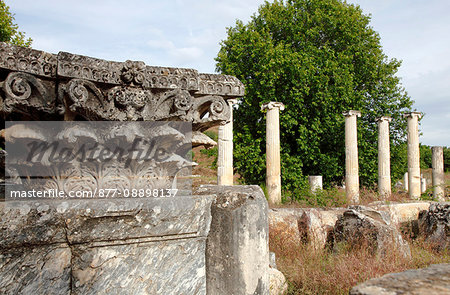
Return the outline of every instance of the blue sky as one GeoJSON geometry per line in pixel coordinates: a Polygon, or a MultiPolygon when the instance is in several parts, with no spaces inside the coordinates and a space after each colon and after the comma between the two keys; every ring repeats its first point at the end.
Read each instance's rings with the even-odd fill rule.
{"type": "MultiPolygon", "coordinates": [[[[202,72],[215,72],[214,58],[217,54],[220,41],[226,38],[226,28],[234,25],[237,18],[246,23],[264,1],[260,0],[165,0],[131,0],[125,1],[107,0],[80,0],[76,1],[62,0],[6,0],[12,11],[21,30],[34,39],[33,48],[55,53],[63,51],[117,61],[140,60],[149,65],[153,65],[194,68],[202,72]]],[[[398,73],[404,87],[415,102],[414,106],[417,110],[425,113],[421,126],[421,143],[429,145],[450,146],[450,19],[447,14],[450,9],[450,0],[349,0],[348,2],[360,5],[364,13],[372,16],[371,26],[380,33],[382,45],[388,57],[394,57],[403,61],[402,65],[398,73]]]]}

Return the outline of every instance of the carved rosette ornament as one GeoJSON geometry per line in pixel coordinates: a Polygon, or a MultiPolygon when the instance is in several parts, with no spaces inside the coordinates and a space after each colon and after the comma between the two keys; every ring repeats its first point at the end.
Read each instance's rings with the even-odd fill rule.
{"type": "Polygon", "coordinates": [[[146,80],[145,77],[145,64],[142,62],[133,61],[127,60],[123,66],[123,67],[121,71],[121,80],[127,84],[133,85],[143,85],[146,80]]]}
{"type": "Polygon", "coordinates": [[[124,121],[159,120],[181,120],[193,123],[194,130],[204,130],[214,125],[218,125],[229,120],[230,112],[227,100],[244,96],[244,86],[240,81],[231,76],[211,74],[199,74],[196,70],[190,69],[146,66],[143,62],[129,60],[124,63],[104,60],[62,52],[57,55],[27,48],[18,47],[0,42],[0,106],[4,119],[17,119],[19,114],[19,118],[30,120],[42,119],[63,120],[69,118],[73,120],[101,120],[124,121]]]}

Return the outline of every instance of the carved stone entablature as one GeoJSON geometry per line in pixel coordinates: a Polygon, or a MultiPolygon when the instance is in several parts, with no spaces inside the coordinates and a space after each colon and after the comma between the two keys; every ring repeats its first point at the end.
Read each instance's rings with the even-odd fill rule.
{"type": "Polygon", "coordinates": [[[0,68],[12,71],[19,71],[50,78],[56,78],[57,59],[57,55],[44,52],[28,48],[19,47],[6,43],[0,42],[0,68]]]}
{"type": "Polygon", "coordinates": [[[84,120],[138,121],[143,120],[179,120],[192,122],[194,130],[202,130],[226,122],[230,117],[229,105],[226,100],[244,96],[244,85],[236,77],[214,74],[202,74],[193,69],[148,66],[138,61],[115,62],[63,52],[56,55],[36,50],[0,43],[0,109],[4,119],[18,119],[17,114],[21,114],[23,119],[84,120]]]}
{"type": "Polygon", "coordinates": [[[199,90],[196,94],[220,95],[228,97],[240,97],[244,96],[244,86],[236,77],[227,75],[211,74],[200,74],[200,83],[199,90]]]}

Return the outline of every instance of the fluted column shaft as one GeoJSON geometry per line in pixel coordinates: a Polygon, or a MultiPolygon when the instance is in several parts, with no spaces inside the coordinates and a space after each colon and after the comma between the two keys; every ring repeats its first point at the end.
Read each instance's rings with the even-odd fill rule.
{"type": "Polygon", "coordinates": [[[383,116],[377,119],[378,125],[378,189],[379,193],[383,198],[387,198],[391,193],[390,156],[390,151],[389,128],[389,124],[392,118],[383,116]]]}
{"type": "Polygon", "coordinates": [[[440,201],[445,201],[445,186],[444,164],[443,151],[443,147],[439,146],[433,146],[432,149],[432,174],[433,196],[434,198],[440,201]]]}
{"type": "Polygon", "coordinates": [[[403,117],[407,118],[408,129],[407,133],[408,149],[407,153],[408,155],[408,180],[409,196],[414,199],[419,199],[421,192],[420,161],[419,138],[418,121],[421,117],[421,113],[417,112],[412,112],[408,113],[405,113],[403,117]]]}
{"type": "Polygon", "coordinates": [[[346,167],[345,178],[346,196],[349,203],[355,204],[359,203],[359,178],[358,157],[357,134],[357,117],[361,117],[361,113],[359,111],[352,110],[342,113],[345,117],[345,150],[346,158],[345,163],[346,167]]]}
{"type": "Polygon", "coordinates": [[[280,135],[279,112],[280,110],[284,110],[284,105],[279,102],[269,102],[261,106],[262,111],[267,109],[266,122],[266,186],[270,203],[277,204],[281,204],[281,179],[280,156],[280,135]]]}
{"type": "Polygon", "coordinates": [[[223,125],[219,126],[218,137],[218,147],[217,170],[217,175],[218,185],[233,185],[233,125],[233,105],[238,101],[235,99],[229,99],[227,101],[230,107],[230,121],[223,125]]]}

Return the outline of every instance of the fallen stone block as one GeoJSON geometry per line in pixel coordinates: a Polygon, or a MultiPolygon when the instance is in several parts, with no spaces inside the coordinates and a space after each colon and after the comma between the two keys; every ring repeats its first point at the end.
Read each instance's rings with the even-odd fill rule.
{"type": "Polygon", "coordinates": [[[269,268],[270,285],[269,290],[269,294],[272,295],[282,295],[286,293],[288,288],[288,285],[285,276],[278,270],[274,268],[269,268]]]}
{"type": "Polygon", "coordinates": [[[351,206],[338,220],[333,231],[332,242],[334,248],[341,242],[349,243],[351,247],[359,247],[363,246],[368,248],[374,254],[386,255],[387,251],[391,251],[393,247],[399,250],[402,255],[406,257],[411,257],[409,245],[402,237],[395,224],[391,222],[388,212],[378,211],[368,207],[360,206],[351,206]]]}
{"type": "Polygon", "coordinates": [[[427,268],[408,270],[403,272],[387,274],[379,278],[371,279],[352,288],[349,293],[351,295],[398,295],[403,294],[426,295],[437,295],[450,294],[450,264],[435,264],[427,268]]]}
{"type": "Polygon", "coordinates": [[[299,220],[298,224],[299,232],[302,237],[303,241],[305,241],[315,249],[323,249],[326,245],[330,234],[333,230],[338,219],[342,214],[346,210],[342,209],[322,210],[313,208],[309,209],[305,209],[305,210],[299,220]]]}
{"type": "Polygon", "coordinates": [[[328,210],[313,208],[278,208],[269,210],[269,223],[271,228],[276,228],[286,238],[291,239],[296,243],[307,243],[317,249],[324,248],[327,242],[328,236],[333,229],[337,220],[343,213],[346,209],[342,208],[328,209],[328,210]]]}
{"type": "Polygon", "coordinates": [[[419,216],[418,226],[419,230],[419,235],[423,236],[426,240],[428,242],[432,243],[436,249],[441,250],[446,249],[450,249],[450,202],[445,203],[432,203],[428,211],[422,211],[419,216]]]}
{"type": "Polygon", "coordinates": [[[428,210],[430,206],[430,202],[424,202],[396,203],[387,204],[379,205],[375,205],[373,209],[389,212],[392,222],[398,225],[411,222],[419,219],[419,213],[424,210],[428,210]]]}

